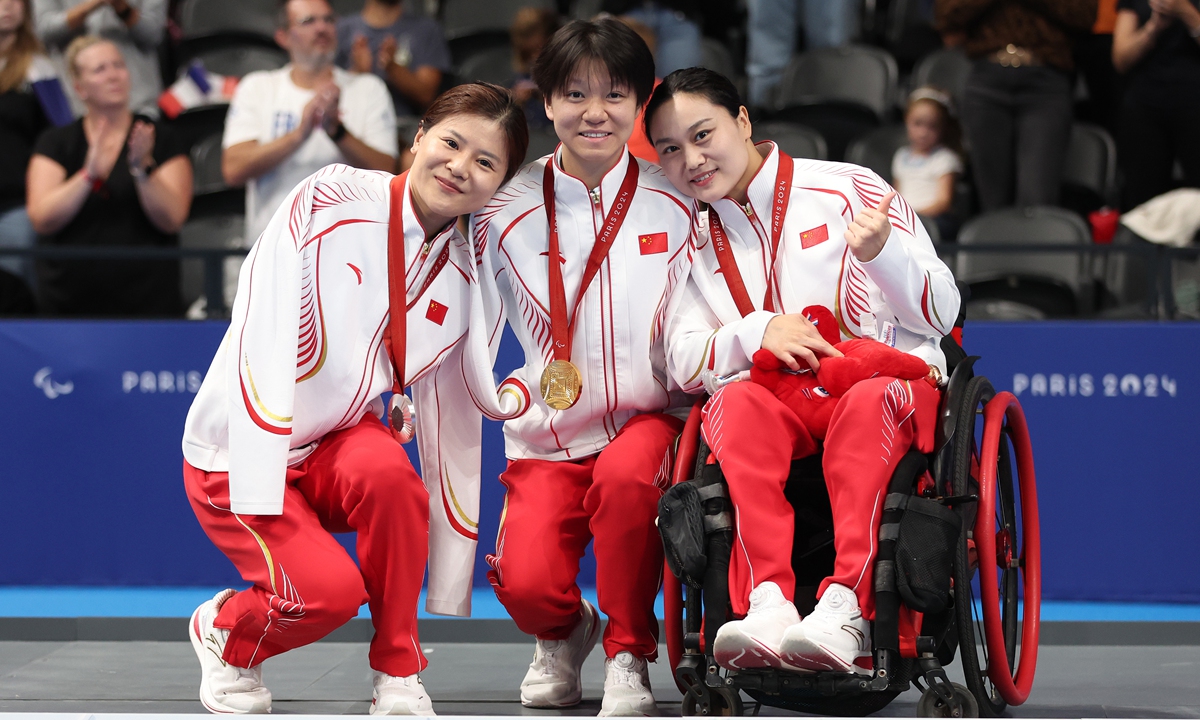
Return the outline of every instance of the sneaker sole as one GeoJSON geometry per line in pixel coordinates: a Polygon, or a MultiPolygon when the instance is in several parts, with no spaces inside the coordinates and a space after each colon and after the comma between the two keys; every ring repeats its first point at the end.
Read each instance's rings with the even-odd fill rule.
{"type": "Polygon", "coordinates": [[[847,662],[829,647],[807,638],[790,641],[787,648],[782,651],[782,660],[790,665],[800,669],[818,672],[838,672],[862,674],[872,674],[869,670],[856,666],[853,661],[847,662]]]}
{"type": "Polygon", "coordinates": [[[728,632],[720,633],[718,638],[714,643],[714,658],[718,664],[725,668],[734,670],[764,668],[783,668],[785,664],[783,657],[753,637],[735,629],[728,632]]]}
{"type": "MultiPolygon", "coordinates": [[[[206,654],[210,652],[204,645],[203,640],[199,634],[199,613],[204,606],[203,604],[194,611],[189,623],[189,637],[193,648],[201,665],[201,680],[199,692],[199,699],[205,709],[214,714],[263,714],[231,708],[223,705],[216,700],[208,686],[207,676],[204,671],[206,654]]],[[[268,706],[262,713],[270,714],[272,709],[268,706]]]]}
{"type": "Polygon", "coordinates": [[[603,709],[598,713],[598,717],[649,717],[658,715],[658,710],[657,705],[651,702],[649,707],[636,707],[632,704],[627,702],[621,702],[613,709],[607,712],[603,709]]]}
{"type": "MultiPolygon", "coordinates": [[[[560,701],[538,700],[526,698],[524,687],[521,690],[520,699],[523,706],[529,708],[552,709],[569,707],[579,704],[582,699],[582,684],[581,679],[575,691],[564,700],[560,701]]],[[[580,601],[590,609],[590,615],[591,626],[581,650],[576,669],[576,677],[580,676],[583,663],[594,648],[599,638],[600,630],[597,611],[585,600],[580,601]]]]}

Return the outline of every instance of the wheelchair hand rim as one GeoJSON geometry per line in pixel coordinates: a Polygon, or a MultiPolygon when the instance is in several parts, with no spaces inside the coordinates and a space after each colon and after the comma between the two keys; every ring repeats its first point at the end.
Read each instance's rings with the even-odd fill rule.
{"type": "Polygon", "coordinates": [[[1018,400],[1010,392],[1000,392],[983,408],[984,426],[980,470],[979,504],[974,535],[979,563],[980,598],[984,619],[985,640],[992,658],[1005,657],[1004,629],[999,607],[996,553],[995,507],[997,462],[1002,427],[1007,420],[1014,451],[1021,505],[1022,539],[1022,574],[1024,581],[1024,616],[1020,653],[1015,672],[1010,673],[1006,663],[989,662],[988,677],[1007,703],[1016,706],[1027,700],[1035,676],[1040,628],[1040,539],[1034,467],[1026,419],[1018,400]]]}

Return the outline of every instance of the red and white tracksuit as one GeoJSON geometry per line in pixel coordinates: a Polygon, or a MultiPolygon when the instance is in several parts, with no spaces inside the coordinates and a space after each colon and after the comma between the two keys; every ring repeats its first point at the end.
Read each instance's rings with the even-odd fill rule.
{"type": "Polygon", "coordinates": [[[682,393],[670,391],[664,360],[663,332],[667,302],[675,286],[685,278],[690,260],[692,203],[678,195],[657,166],[640,161],[637,189],[610,252],[581,298],[572,337],[571,358],[583,377],[582,395],[574,406],[561,412],[548,407],[538,393],[540,374],[552,358],[549,311],[548,226],[542,186],[546,162],[554,162],[554,193],[567,308],[575,304],[588,256],[632,161],[627,154],[602,180],[594,194],[549,156],[529,164],[473,218],[472,225],[493,359],[506,318],[525,352],[525,362],[500,385],[501,396],[508,392],[529,400],[528,412],[504,425],[509,466],[500,478],[508,492],[490,575],[498,597],[523,631],[545,639],[565,639],[579,618],[578,562],[588,541],[594,538],[600,609],[610,617],[603,644],[609,658],[624,649],[653,660],[657,649],[657,625],[652,609],[662,570],[662,548],[654,524],[659,496],[668,483],[673,443],[683,423],[663,411],[687,404],[682,393]]]}
{"type": "Polygon", "coordinates": [[[183,440],[185,486],[201,526],[253,586],[225,602],[215,624],[230,631],[224,659],[242,668],[318,639],[353,617],[364,600],[370,602],[376,634],[370,650],[371,667],[391,675],[407,677],[426,666],[416,636],[417,601],[427,560],[429,568],[428,610],[442,614],[469,615],[471,575],[477,536],[481,416],[477,401],[499,415],[484,345],[467,342],[475,290],[473,254],[466,240],[451,225],[427,244],[407,189],[402,193],[408,302],[405,385],[412,383],[424,482],[382,422],[382,394],[393,387],[393,368],[383,341],[389,318],[388,245],[390,174],[332,165],[313,175],[293,191],[251,250],[241,272],[231,323],[188,415],[183,440]],[[359,569],[328,533],[357,531],[359,569]]]}
{"type": "MultiPolygon", "coordinates": [[[[778,313],[799,313],[811,304],[831,310],[843,338],[870,337],[915,355],[945,371],[945,361],[938,344],[957,318],[960,298],[949,269],[938,259],[929,237],[911,207],[899,195],[893,200],[889,217],[893,230],[879,255],[868,263],[856,260],[843,237],[856,212],[876,205],[891,188],[872,171],[848,164],[796,159],[789,201],[774,265],[770,261],[770,221],[780,151],[771,142],[758,146],[769,152],[748,190],[748,209],[727,197],[715,203],[750,299],[759,308],[769,292],[775,312],[759,309],[742,317],[724,280],[709,234],[707,213],[697,216],[699,244],[688,281],[672,299],[668,319],[667,362],[673,377],[686,390],[700,393],[705,369],[721,375],[749,369],[769,321],[778,313]]],[[[707,404],[701,428],[727,479],[737,519],[730,575],[731,601],[739,616],[747,611],[749,591],[764,581],[775,581],[790,599],[796,582],[790,565],[793,518],[783,491],[792,457],[812,443],[794,415],[764,387],[746,381],[722,387],[707,404]]],[[[820,587],[821,594],[833,581],[854,589],[866,617],[873,617],[872,568],[882,503],[893,465],[910,447],[932,450],[938,394],[928,383],[876,378],[855,385],[838,403],[825,441],[823,465],[835,521],[836,570],[820,587]]]]}

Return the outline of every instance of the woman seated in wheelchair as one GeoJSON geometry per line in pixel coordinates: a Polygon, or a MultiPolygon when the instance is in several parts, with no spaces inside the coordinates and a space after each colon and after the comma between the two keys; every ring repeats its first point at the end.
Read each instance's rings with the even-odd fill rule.
{"type": "Polygon", "coordinates": [[[753,143],[750,120],[732,83],[714,71],[692,68],[671,73],[655,91],[643,117],[668,179],[682,192],[708,205],[698,218],[698,244],[689,281],[673,296],[667,322],[667,357],[669,372],[687,392],[714,392],[703,411],[702,433],[725,476],[736,516],[729,579],[730,601],[739,620],[721,626],[712,649],[719,664],[732,669],[767,667],[815,671],[872,672],[870,620],[874,618],[873,561],[886,487],[895,465],[910,448],[932,452],[941,380],[947,365],[938,341],[951,330],[959,311],[960,293],[912,208],[876,173],[856,165],[789,158],[772,142],[753,143]],[[747,375],[756,355],[793,373],[816,372],[822,359],[841,355],[812,320],[838,326],[831,339],[871,338],[926,361],[930,374],[914,381],[880,375],[854,384],[837,402],[826,427],[807,428],[797,413],[762,383],[722,381],[747,375]],[[792,602],[796,583],[790,560],[794,513],[783,495],[792,460],[819,452],[833,510],[836,559],[833,574],[821,582],[816,609],[802,620],[792,602]]]}

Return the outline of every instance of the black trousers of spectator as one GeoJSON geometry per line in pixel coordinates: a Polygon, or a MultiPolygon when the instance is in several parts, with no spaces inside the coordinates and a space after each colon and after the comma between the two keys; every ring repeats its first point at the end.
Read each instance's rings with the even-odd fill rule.
{"type": "Polygon", "coordinates": [[[1141,103],[1128,97],[1122,108],[1118,147],[1120,164],[1125,175],[1121,201],[1122,211],[1129,210],[1176,187],[1172,177],[1173,166],[1177,158],[1182,167],[1185,187],[1200,187],[1200,105],[1166,108],[1141,103]]]}
{"type": "Polygon", "coordinates": [[[1062,172],[1073,116],[1070,75],[1048,66],[1004,67],[986,60],[977,60],[968,77],[961,114],[965,134],[970,146],[970,157],[975,183],[982,209],[991,211],[1014,205],[1054,205],[1058,201],[1062,172]]]}

